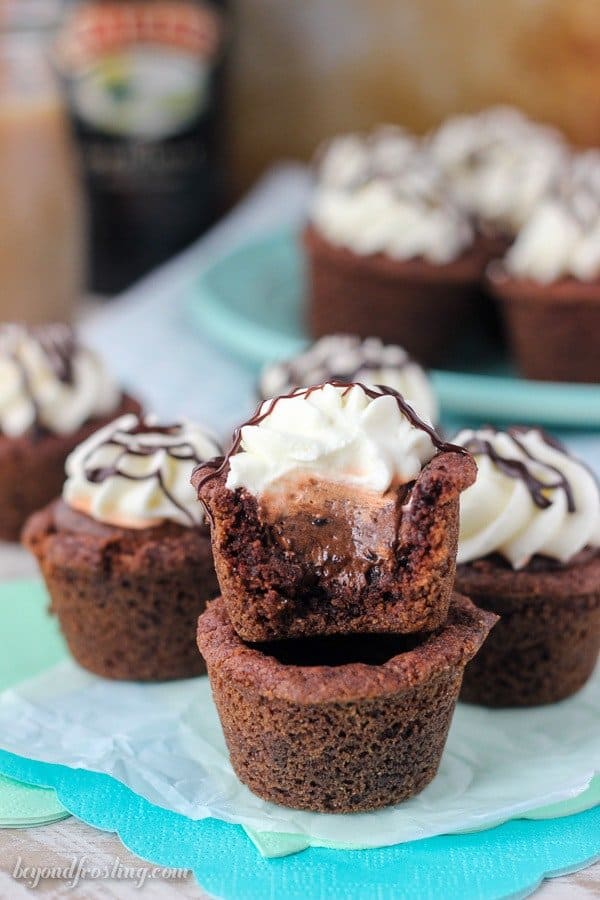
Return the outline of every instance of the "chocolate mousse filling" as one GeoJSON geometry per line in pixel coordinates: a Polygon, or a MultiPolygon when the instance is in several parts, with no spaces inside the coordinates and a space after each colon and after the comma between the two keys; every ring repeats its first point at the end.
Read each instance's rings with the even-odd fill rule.
{"type": "Polygon", "coordinates": [[[316,583],[323,581],[336,582],[349,591],[359,591],[367,584],[377,579],[382,567],[390,564],[398,545],[403,505],[407,500],[414,482],[394,488],[381,495],[375,492],[357,489],[349,497],[347,486],[311,478],[293,481],[285,480],[278,483],[277,488],[264,492],[259,500],[259,516],[269,528],[273,542],[286,553],[305,559],[314,573],[316,583]]]}

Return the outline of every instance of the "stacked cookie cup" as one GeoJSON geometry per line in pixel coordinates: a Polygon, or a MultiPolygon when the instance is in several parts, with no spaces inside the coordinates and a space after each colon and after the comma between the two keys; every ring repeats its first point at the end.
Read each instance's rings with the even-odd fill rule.
{"type": "Polygon", "coordinates": [[[262,798],[294,808],[331,812],[365,811],[400,802],[422,790],[436,774],[467,663],[475,656],[497,618],[453,591],[457,553],[459,496],[475,480],[476,466],[467,450],[444,443],[393,389],[332,381],[265,401],[255,415],[237,431],[228,455],[197,467],[192,480],[209,517],[214,558],[221,594],[198,619],[198,646],[205,660],[233,766],[239,778],[262,798]]]}

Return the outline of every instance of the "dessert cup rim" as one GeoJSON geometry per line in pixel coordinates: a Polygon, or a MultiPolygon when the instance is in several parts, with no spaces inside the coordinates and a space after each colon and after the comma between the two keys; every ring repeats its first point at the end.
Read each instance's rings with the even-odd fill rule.
{"type": "Polygon", "coordinates": [[[228,680],[236,682],[238,688],[272,698],[308,706],[320,704],[374,700],[408,691],[456,668],[463,667],[474,656],[498,618],[495,614],[479,609],[466,596],[454,593],[447,622],[439,630],[423,636],[422,642],[412,649],[398,654],[381,664],[353,662],[335,666],[324,664],[313,666],[288,665],[244,642],[235,632],[229,620],[222,596],[211,602],[198,621],[198,643],[209,670],[213,669],[228,680]]]}
{"type": "MultiPolygon", "coordinates": [[[[458,467],[453,479],[457,484],[457,495],[472,484],[476,476],[475,462],[471,454],[451,449],[442,449],[435,453],[433,457],[424,464],[418,474],[412,481],[411,491],[427,477],[431,478],[444,477],[445,473],[439,467],[449,460],[454,458],[458,467]],[[469,477],[469,470],[473,477],[469,477]]],[[[226,481],[230,470],[229,465],[229,458],[225,456],[223,468],[217,471],[212,470],[212,477],[205,481],[203,473],[207,474],[206,468],[211,462],[203,463],[197,467],[192,476],[192,484],[197,490],[199,500],[205,484],[213,482],[221,483],[224,489],[234,494],[238,491],[246,492],[250,496],[260,499],[260,495],[256,495],[244,487],[232,489],[226,486],[226,481]]],[[[404,485],[388,488],[389,492],[401,489],[404,485]]],[[[349,492],[353,491],[353,485],[348,485],[349,492]]],[[[328,481],[332,479],[322,479],[328,481]]]]}
{"type": "Polygon", "coordinates": [[[520,602],[543,603],[553,602],[558,606],[572,603],[575,598],[585,597],[598,591],[595,569],[600,576],[600,549],[588,545],[572,559],[563,564],[533,569],[526,567],[514,570],[508,563],[502,564],[491,555],[483,559],[490,564],[486,570],[478,569],[475,564],[483,560],[475,560],[457,565],[456,589],[478,598],[486,597],[489,601],[512,605],[520,602]],[[493,577],[492,590],[488,589],[489,579],[493,577]],[[576,582],[572,581],[575,573],[576,582]]]}
{"type": "Polygon", "coordinates": [[[302,242],[307,249],[318,252],[321,256],[335,257],[336,264],[362,270],[382,279],[403,279],[431,285],[449,284],[462,285],[478,284],[481,279],[483,265],[481,253],[484,241],[476,235],[470,245],[456,258],[446,263],[433,263],[422,257],[399,259],[382,252],[361,255],[342,244],[332,243],[309,219],[302,230],[302,242]]]}
{"type": "Polygon", "coordinates": [[[600,302],[600,277],[590,281],[583,281],[571,276],[565,276],[547,283],[537,281],[531,278],[522,277],[511,274],[501,260],[494,260],[488,265],[484,277],[487,288],[499,299],[508,304],[517,299],[527,300],[535,303],[553,305],[560,301],[567,303],[577,303],[583,301],[600,302]]]}
{"type": "Polygon", "coordinates": [[[207,523],[194,527],[188,527],[175,522],[165,522],[143,529],[127,529],[100,523],[82,513],[73,513],[78,517],[89,520],[92,525],[90,529],[76,530],[57,526],[55,519],[56,508],[65,502],[59,497],[28,517],[21,532],[21,544],[35,556],[42,568],[50,560],[54,565],[57,557],[61,558],[60,568],[64,565],[61,549],[68,545],[73,550],[79,547],[83,555],[72,552],[69,565],[72,575],[86,579],[90,578],[90,568],[94,568],[105,553],[110,553],[111,563],[110,576],[149,581],[154,577],[167,578],[172,568],[171,557],[177,546],[183,546],[188,558],[202,544],[210,545],[210,531],[207,523]],[[146,558],[145,568],[134,575],[130,566],[132,554],[139,555],[140,559],[146,558]],[[158,561],[152,549],[159,545],[169,549],[169,560],[158,561]],[[146,564],[150,558],[154,561],[151,567],[146,564]]]}

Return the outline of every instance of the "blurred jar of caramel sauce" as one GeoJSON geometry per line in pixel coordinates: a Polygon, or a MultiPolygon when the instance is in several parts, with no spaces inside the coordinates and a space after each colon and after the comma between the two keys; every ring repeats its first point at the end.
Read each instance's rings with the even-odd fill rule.
{"type": "Polygon", "coordinates": [[[68,125],[59,89],[45,55],[45,35],[29,28],[23,29],[6,26],[0,29],[0,321],[18,320],[30,323],[70,320],[82,288],[84,248],[84,233],[79,179],[68,125]]]}
{"type": "Polygon", "coordinates": [[[574,142],[585,145],[600,144],[600,5],[599,0],[303,0],[297,3],[278,0],[237,0],[236,44],[231,61],[230,151],[237,189],[245,188],[267,164],[280,157],[309,157],[319,141],[339,131],[369,127],[378,122],[400,122],[422,133],[449,114],[480,109],[494,103],[513,103],[533,116],[560,126],[574,142]]]}

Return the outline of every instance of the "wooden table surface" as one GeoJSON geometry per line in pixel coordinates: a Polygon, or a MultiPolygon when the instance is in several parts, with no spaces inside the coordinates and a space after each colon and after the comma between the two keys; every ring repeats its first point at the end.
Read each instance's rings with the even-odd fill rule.
{"type": "MultiPolygon", "coordinates": [[[[0,829],[0,900],[24,900],[38,893],[45,898],[72,897],[76,900],[127,900],[142,896],[147,900],[166,900],[170,897],[195,900],[209,896],[196,885],[192,874],[176,880],[164,877],[151,877],[153,867],[128,851],[116,835],[96,830],[72,817],[54,824],[30,829],[0,829]],[[72,889],[66,881],[43,879],[35,889],[28,887],[26,878],[14,876],[19,863],[23,867],[58,867],[62,869],[71,866],[74,858],[85,861],[87,866],[114,871],[116,862],[124,867],[136,867],[144,881],[140,888],[131,878],[116,880],[84,880],[72,889]]],[[[540,900],[590,900],[600,898],[600,862],[586,869],[566,876],[545,881],[534,894],[540,900]]],[[[0,544],[0,580],[34,575],[36,570],[28,556],[19,549],[0,544]]]]}

